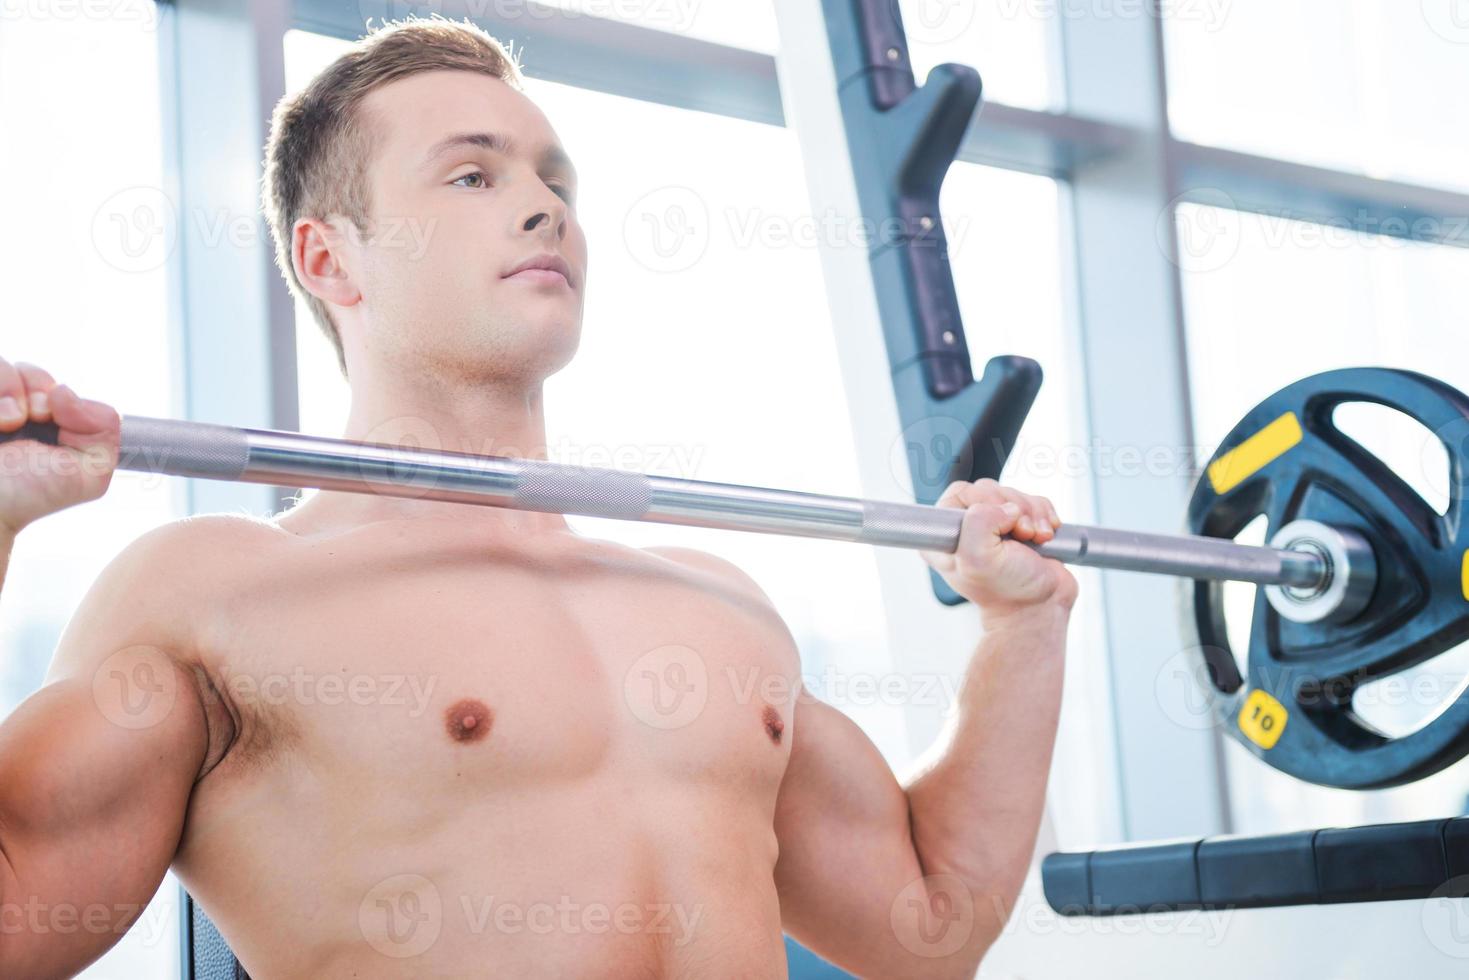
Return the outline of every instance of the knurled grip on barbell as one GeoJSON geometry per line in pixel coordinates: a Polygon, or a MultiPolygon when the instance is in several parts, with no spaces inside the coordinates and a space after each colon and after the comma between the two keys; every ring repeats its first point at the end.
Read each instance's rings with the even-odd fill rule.
{"type": "Polygon", "coordinates": [[[600,470],[583,472],[533,460],[519,462],[520,476],[512,499],[527,509],[629,520],[639,519],[648,513],[652,498],[651,485],[645,475],[600,470]]]}
{"type": "Polygon", "coordinates": [[[121,423],[118,469],[166,472],[176,475],[235,481],[244,473],[250,459],[246,431],[234,427],[180,420],[164,420],[145,417],[123,416],[121,423]]]}

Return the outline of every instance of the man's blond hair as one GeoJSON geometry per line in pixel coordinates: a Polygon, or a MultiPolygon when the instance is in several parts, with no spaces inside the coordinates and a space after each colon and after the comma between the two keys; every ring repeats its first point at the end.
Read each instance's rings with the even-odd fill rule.
{"type": "Polygon", "coordinates": [[[514,54],[484,30],[468,22],[453,22],[436,15],[432,18],[390,21],[363,37],[316,76],[299,94],[282,99],[273,111],[261,190],[263,208],[274,241],[276,261],[293,295],[307,303],[317,323],[335,349],[343,378],[348,376],[342,340],[326,304],[303,288],[291,260],[293,226],[301,218],[343,214],[364,234],[371,234],[370,193],[368,171],[373,142],[368,121],[363,119],[359,106],[369,93],[395,80],[434,70],[462,70],[489,75],[522,91],[524,82],[514,54]]]}

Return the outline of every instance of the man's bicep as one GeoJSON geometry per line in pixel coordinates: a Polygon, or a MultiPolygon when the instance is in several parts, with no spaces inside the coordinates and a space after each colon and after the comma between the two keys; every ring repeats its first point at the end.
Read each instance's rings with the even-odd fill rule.
{"type": "Polygon", "coordinates": [[[184,595],[167,583],[177,578],[158,564],[178,556],[165,546],[173,535],[154,532],[129,546],[102,571],[64,630],[45,684],[19,705],[0,726],[0,847],[6,859],[5,902],[101,916],[106,927],[33,935],[27,927],[7,936],[0,964],[11,970],[22,959],[20,973],[70,973],[109,947],[156,890],[178,846],[189,795],[208,748],[207,725],[176,609],[167,609],[184,595]]]}
{"type": "MultiPolygon", "coordinates": [[[[177,695],[172,712],[117,715],[85,679],[69,678],[47,685],[29,697],[0,725],[0,845],[9,867],[3,898],[7,908],[34,908],[44,917],[21,923],[4,938],[0,975],[70,974],[115,943],[157,889],[178,846],[192,781],[204,753],[204,725],[197,701],[177,695]],[[49,913],[91,917],[95,923],[66,935],[44,928],[34,935],[30,922],[47,922],[49,913]]],[[[171,685],[182,695],[184,676],[156,677],[155,698],[166,696],[171,685]]]]}
{"type": "Polygon", "coordinates": [[[196,659],[186,606],[195,598],[184,582],[201,574],[184,556],[202,545],[204,525],[188,521],[156,527],[132,542],[104,567],[75,610],[62,633],[43,686],[26,699],[0,727],[0,771],[14,777],[0,780],[0,840],[14,847],[15,835],[54,834],[87,820],[116,818],[149,792],[162,808],[162,791],[192,785],[207,750],[208,733],[193,664],[196,659]]]}
{"type": "Polygon", "coordinates": [[[775,827],[780,850],[775,875],[785,932],[835,964],[866,974],[892,964],[897,942],[890,919],[893,906],[923,874],[912,841],[907,797],[881,754],[860,727],[836,709],[804,694],[797,703],[790,761],[777,798],[775,827]]]}

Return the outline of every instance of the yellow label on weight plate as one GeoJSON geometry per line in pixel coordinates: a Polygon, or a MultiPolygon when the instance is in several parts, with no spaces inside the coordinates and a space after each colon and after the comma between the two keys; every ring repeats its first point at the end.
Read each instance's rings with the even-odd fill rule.
{"type": "Polygon", "coordinates": [[[1469,600],[1469,551],[1466,551],[1463,561],[1461,577],[1462,581],[1462,591],[1466,600],[1469,600]]]}
{"type": "Polygon", "coordinates": [[[1287,412],[1231,450],[1218,457],[1207,467],[1207,475],[1216,494],[1225,494],[1302,441],[1303,432],[1297,416],[1292,412],[1287,412]]]}
{"type": "Polygon", "coordinates": [[[1287,723],[1289,713],[1282,703],[1265,691],[1257,689],[1250,692],[1236,720],[1241,731],[1249,740],[1265,750],[1273,748],[1281,736],[1287,723]]]}

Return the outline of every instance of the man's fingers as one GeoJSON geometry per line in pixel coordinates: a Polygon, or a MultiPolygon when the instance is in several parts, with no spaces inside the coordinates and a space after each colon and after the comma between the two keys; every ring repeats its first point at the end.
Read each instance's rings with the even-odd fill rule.
{"type": "Polygon", "coordinates": [[[1054,529],[1049,520],[1048,511],[1049,503],[1043,498],[1027,494],[1013,488],[990,481],[988,485],[976,488],[976,495],[982,499],[976,502],[993,502],[1000,505],[1010,504],[1018,508],[1019,513],[1010,532],[1011,536],[1024,540],[1046,541],[1054,536],[1054,529]]]}
{"type": "Polygon", "coordinates": [[[1054,537],[1055,530],[1062,522],[1049,499],[1043,496],[1027,494],[1013,488],[1005,486],[990,478],[984,478],[974,482],[956,481],[948,486],[937,502],[937,506],[966,507],[981,505],[994,506],[1013,505],[1020,510],[1008,533],[1022,540],[1047,541],[1054,537]]]}
{"type": "Polygon", "coordinates": [[[44,422],[52,420],[49,403],[49,394],[56,386],[55,379],[44,369],[31,363],[17,361],[13,366],[20,378],[24,389],[30,420],[44,422]]]}
{"type": "Polygon", "coordinates": [[[936,501],[934,506],[945,507],[959,507],[966,506],[969,502],[966,498],[972,484],[965,481],[957,481],[952,483],[944,490],[936,501]]]}
{"type": "Polygon", "coordinates": [[[1055,526],[1051,520],[1052,509],[1049,501],[1041,496],[1028,494],[1009,488],[1001,488],[1006,495],[1006,499],[1020,507],[1022,513],[1016,523],[1015,535],[1021,539],[1042,542],[1050,540],[1054,535],[1055,526]]]}
{"type": "Polygon", "coordinates": [[[120,423],[120,418],[112,407],[104,403],[82,398],[66,385],[62,384],[50,390],[50,408],[56,424],[65,432],[81,436],[95,436],[117,428],[120,423]]]}
{"type": "Polygon", "coordinates": [[[23,380],[13,364],[0,357],[0,431],[15,431],[27,420],[27,405],[23,380]]]}
{"type": "Polygon", "coordinates": [[[999,546],[1003,538],[1013,534],[1022,512],[1018,505],[1007,501],[999,504],[973,504],[967,507],[961,526],[961,549],[967,547],[972,555],[977,555],[999,546]]]}
{"type": "Polygon", "coordinates": [[[937,506],[951,506],[966,507],[973,504],[1002,503],[1006,498],[1006,490],[996,481],[990,478],[983,478],[973,482],[957,481],[949,485],[936,503],[937,506]]]}

